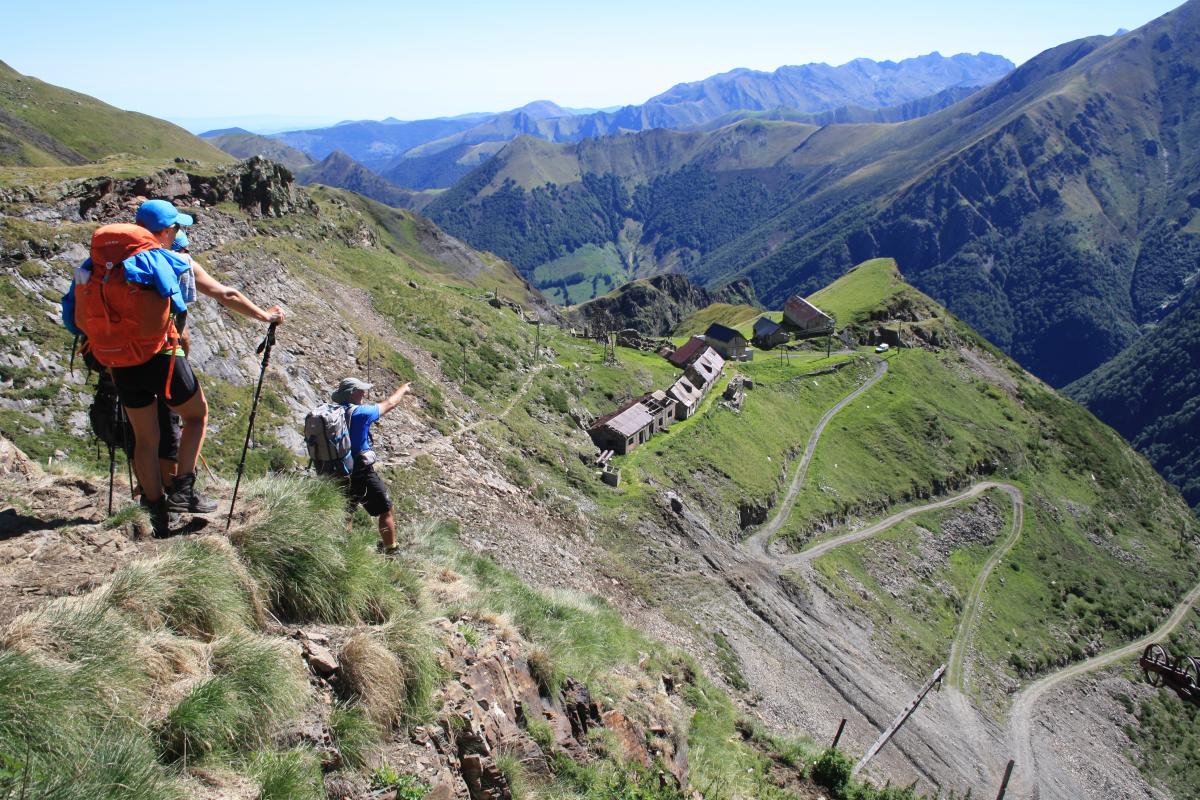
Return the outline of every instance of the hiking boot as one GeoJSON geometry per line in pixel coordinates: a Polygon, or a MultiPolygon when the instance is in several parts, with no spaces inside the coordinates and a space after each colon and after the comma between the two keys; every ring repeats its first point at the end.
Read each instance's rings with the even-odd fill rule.
{"type": "Polygon", "coordinates": [[[402,553],[398,542],[389,546],[385,546],[382,541],[377,543],[376,550],[386,558],[396,558],[402,553]]]}
{"type": "Polygon", "coordinates": [[[167,506],[171,511],[195,514],[208,514],[217,510],[218,502],[196,492],[195,487],[195,472],[185,475],[178,475],[174,478],[172,491],[167,497],[167,506]]]}
{"type": "Polygon", "coordinates": [[[163,538],[169,536],[172,528],[179,524],[179,516],[169,510],[166,496],[160,497],[158,501],[151,502],[145,501],[144,494],[140,501],[141,505],[149,512],[152,534],[156,538],[163,538]]]}

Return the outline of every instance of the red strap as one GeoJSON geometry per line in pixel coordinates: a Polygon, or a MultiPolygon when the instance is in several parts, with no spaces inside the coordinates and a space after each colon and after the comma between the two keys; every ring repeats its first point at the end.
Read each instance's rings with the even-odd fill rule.
{"type": "Polygon", "coordinates": [[[179,340],[178,334],[173,319],[169,323],[169,328],[167,336],[167,341],[170,352],[170,359],[164,394],[164,399],[171,400],[171,387],[179,340]]]}

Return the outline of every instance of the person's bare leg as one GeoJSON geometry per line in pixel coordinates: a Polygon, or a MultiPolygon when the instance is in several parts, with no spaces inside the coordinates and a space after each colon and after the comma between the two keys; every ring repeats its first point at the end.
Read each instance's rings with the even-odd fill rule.
{"type": "Polygon", "coordinates": [[[392,548],[396,543],[396,529],[394,516],[392,508],[388,510],[379,516],[378,521],[379,530],[382,541],[385,548],[392,548]]]}
{"type": "Polygon", "coordinates": [[[195,472],[199,454],[206,434],[208,406],[201,387],[193,397],[181,405],[172,407],[173,411],[181,417],[182,426],[177,463],[176,475],[189,475],[195,472]]]}
{"type": "Polygon", "coordinates": [[[163,485],[159,470],[158,448],[159,440],[159,431],[157,411],[153,403],[141,408],[125,408],[126,415],[133,430],[135,442],[133,464],[137,478],[141,485],[145,500],[150,504],[163,497],[163,485]]]}

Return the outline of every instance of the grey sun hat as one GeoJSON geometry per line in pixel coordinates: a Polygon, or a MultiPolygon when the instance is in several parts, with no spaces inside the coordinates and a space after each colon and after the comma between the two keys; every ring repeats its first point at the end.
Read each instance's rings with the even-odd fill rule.
{"type": "Polygon", "coordinates": [[[338,386],[331,394],[332,401],[336,403],[343,403],[348,402],[351,394],[356,390],[369,391],[374,385],[352,377],[342,379],[338,386]]]}

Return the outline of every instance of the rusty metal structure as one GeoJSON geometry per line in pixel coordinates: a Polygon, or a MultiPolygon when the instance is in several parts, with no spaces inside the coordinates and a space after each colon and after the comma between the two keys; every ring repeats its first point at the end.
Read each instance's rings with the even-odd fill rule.
{"type": "Polygon", "coordinates": [[[1161,643],[1152,643],[1146,647],[1139,661],[1147,682],[1156,687],[1165,686],[1176,692],[1180,699],[1200,706],[1200,657],[1190,656],[1182,656],[1173,660],[1161,643]]]}

